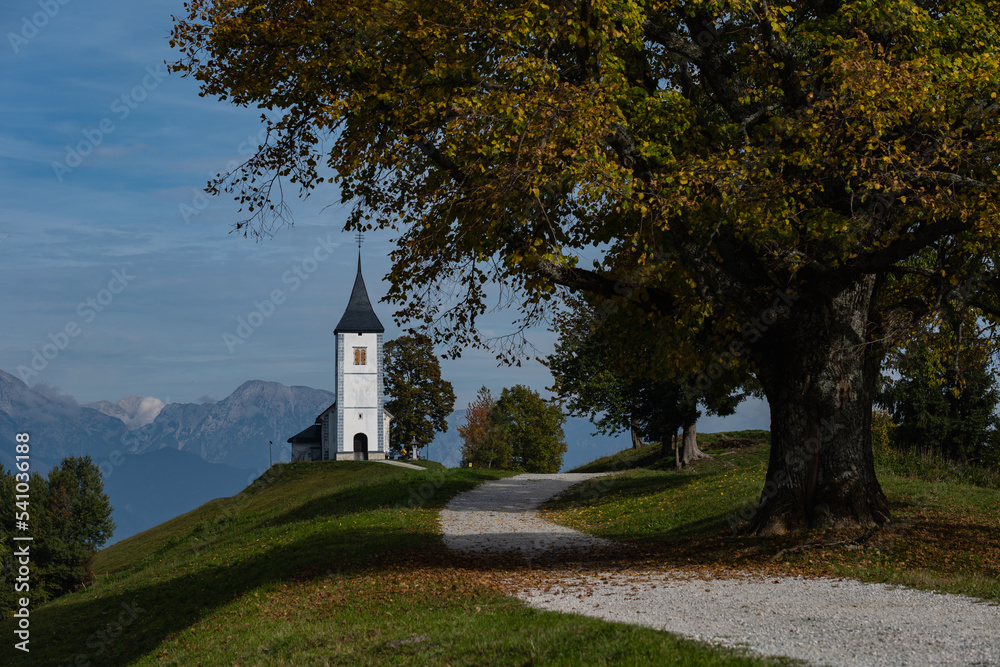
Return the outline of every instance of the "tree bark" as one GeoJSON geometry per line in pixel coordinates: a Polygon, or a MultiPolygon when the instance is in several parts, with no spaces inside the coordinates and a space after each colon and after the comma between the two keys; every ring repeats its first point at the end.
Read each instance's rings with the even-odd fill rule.
{"type": "Polygon", "coordinates": [[[680,448],[681,452],[678,462],[679,467],[686,466],[692,461],[704,458],[710,458],[708,454],[703,453],[698,446],[697,437],[696,424],[693,422],[683,427],[682,443],[680,448]]]}
{"type": "Polygon", "coordinates": [[[633,418],[630,430],[632,444],[632,448],[637,448],[643,446],[644,444],[642,437],[637,429],[637,422],[633,418]]]}
{"type": "Polygon", "coordinates": [[[770,405],[772,438],[766,482],[756,512],[747,529],[750,534],[770,535],[807,527],[878,526],[890,521],[888,502],[875,476],[871,440],[871,408],[884,350],[877,340],[879,329],[874,306],[882,279],[868,276],[842,286],[830,285],[800,298],[786,315],[776,320],[765,312],[758,341],[751,338],[750,354],[770,405]]]}

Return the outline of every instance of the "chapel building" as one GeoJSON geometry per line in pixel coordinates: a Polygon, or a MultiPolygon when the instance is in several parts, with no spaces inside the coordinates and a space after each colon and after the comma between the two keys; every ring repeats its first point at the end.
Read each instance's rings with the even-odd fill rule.
{"type": "Polygon", "coordinates": [[[363,278],[359,251],[357,274],[347,307],[334,331],[336,371],[335,402],[317,417],[315,423],[287,440],[292,446],[291,461],[342,460],[385,460],[389,451],[389,427],[392,416],[384,407],[383,380],[383,327],[372,308],[363,278]]]}

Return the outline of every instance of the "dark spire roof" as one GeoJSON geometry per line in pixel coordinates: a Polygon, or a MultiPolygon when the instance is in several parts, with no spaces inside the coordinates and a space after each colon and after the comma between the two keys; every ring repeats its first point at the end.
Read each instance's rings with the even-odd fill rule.
{"type": "Polygon", "coordinates": [[[347,308],[333,333],[384,333],[384,328],[376,316],[369,299],[361,271],[361,258],[359,253],[357,275],[347,308]]]}

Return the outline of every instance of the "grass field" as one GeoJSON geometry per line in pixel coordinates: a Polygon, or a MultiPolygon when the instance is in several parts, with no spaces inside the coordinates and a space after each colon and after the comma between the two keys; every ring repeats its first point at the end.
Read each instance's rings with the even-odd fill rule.
{"type": "MultiPolygon", "coordinates": [[[[501,581],[511,574],[533,577],[526,565],[493,566],[452,555],[444,547],[437,529],[437,511],[457,493],[507,472],[433,467],[422,471],[362,462],[279,464],[236,497],[219,499],[100,552],[93,566],[99,578],[88,588],[31,611],[31,653],[16,655],[17,665],[506,665],[510,664],[577,665],[625,664],[738,665],[785,664],[752,659],[653,630],[534,610],[501,592],[501,581]]],[[[932,461],[878,454],[879,477],[891,501],[896,523],[854,545],[858,533],[819,532],[764,539],[741,538],[731,530],[760,492],[767,459],[767,432],[699,435],[702,448],[713,456],[677,472],[654,446],[624,452],[583,466],[588,470],[619,470],[621,474],[588,482],[550,504],[544,512],[558,522],[633,545],[622,553],[620,567],[678,567],[722,574],[734,568],[786,574],[841,575],[1000,599],[1000,494],[993,476],[932,461]]],[[[12,622],[4,621],[2,630],[11,638],[12,622]]]]}
{"type": "Polygon", "coordinates": [[[895,523],[869,536],[862,531],[815,531],[772,538],[748,538],[733,533],[750,514],[762,487],[767,464],[767,432],[699,435],[700,447],[713,457],[679,471],[671,469],[672,459],[661,459],[658,444],[631,450],[586,465],[575,471],[623,471],[614,477],[595,480],[579,486],[545,507],[548,519],[601,536],[635,545],[645,562],[668,567],[698,568],[721,571],[733,568],[760,570],[776,573],[839,576],[967,594],[993,600],[1000,599],[1000,495],[995,476],[988,471],[958,469],[945,463],[878,451],[876,458],[877,475],[890,501],[895,523]]]}
{"type": "MultiPolygon", "coordinates": [[[[530,609],[499,591],[504,571],[455,557],[444,549],[437,527],[437,512],[454,494],[506,473],[469,469],[416,471],[364,462],[278,464],[238,496],[217,500],[100,552],[93,567],[99,576],[91,587],[31,611],[31,651],[3,664],[32,665],[384,665],[597,665],[608,664],[755,665],[776,663],[752,659],[653,630],[530,609]]],[[[5,620],[2,632],[12,638],[13,623],[5,620]]]]}

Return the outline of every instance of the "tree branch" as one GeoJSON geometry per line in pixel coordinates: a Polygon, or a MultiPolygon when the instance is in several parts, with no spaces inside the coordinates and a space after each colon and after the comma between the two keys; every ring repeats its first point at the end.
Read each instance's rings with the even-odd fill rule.
{"type": "Polygon", "coordinates": [[[913,177],[912,183],[926,183],[939,184],[944,183],[950,186],[956,186],[974,189],[987,189],[995,186],[978,180],[958,175],[950,172],[932,171],[921,173],[908,174],[913,177]]]}
{"type": "Polygon", "coordinates": [[[935,225],[931,225],[918,230],[911,234],[903,236],[881,249],[860,256],[848,268],[852,271],[856,270],[862,273],[875,273],[885,271],[899,262],[913,255],[918,251],[946,236],[966,231],[972,228],[972,223],[953,219],[935,225]]]}
{"type": "Polygon", "coordinates": [[[669,52],[674,53],[694,62],[700,61],[704,55],[704,49],[685,37],[666,29],[662,26],[648,19],[643,24],[644,37],[650,41],[660,45],[669,52]]]}

